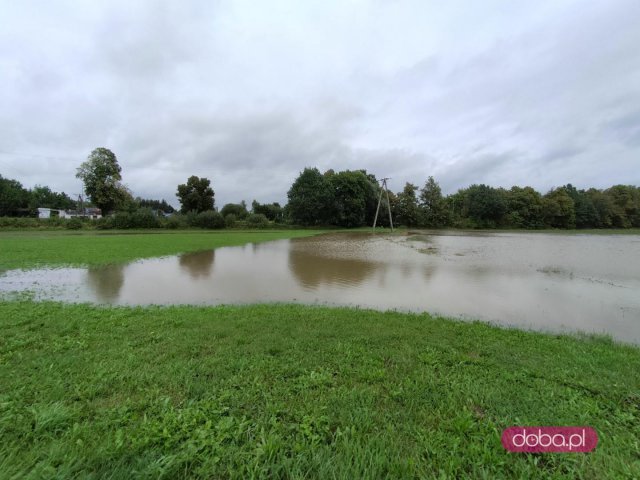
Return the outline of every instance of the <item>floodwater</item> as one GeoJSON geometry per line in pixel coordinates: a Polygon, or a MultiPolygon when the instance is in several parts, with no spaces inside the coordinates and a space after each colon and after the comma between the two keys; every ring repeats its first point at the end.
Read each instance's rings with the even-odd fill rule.
{"type": "Polygon", "coordinates": [[[0,292],[31,291],[39,299],[134,305],[159,304],[223,304],[273,302],[358,306],[384,310],[428,311],[448,316],[485,320],[500,324],[543,330],[607,333],[622,341],[640,343],[640,237],[635,235],[570,235],[530,233],[415,232],[407,235],[388,235],[360,233],[343,233],[217,249],[212,251],[139,261],[130,264],[87,269],[73,268],[6,272],[0,276],[0,292]]]}

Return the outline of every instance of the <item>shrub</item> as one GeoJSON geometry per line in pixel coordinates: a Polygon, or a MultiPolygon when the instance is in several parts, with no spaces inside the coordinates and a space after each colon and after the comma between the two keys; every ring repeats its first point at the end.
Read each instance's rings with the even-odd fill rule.
{"type": "Polygon", "coordinates": [[[240,204],[235,204],[229,203],[224,205],[220,211],[221,214],[226,218],[227,215],[231,214],[235,215],[239,219],[243,219],[248,216],[248,212],[244,203],[240,204]]]}
{"type": "Polygon", "coordinates": [[[268,226],[269,222],[267,218],[264,214],[250,214],[246,221],[248,225],[252,228],[264,228],[268,226]]]}
{"type": "Polygon", "coordinates": [[[225,223],[224,219],[221,214],[217,212],[212,210],[208,210],[200,213],[196,216],[196,226],[201,228],[212,229],[220,229],[224,227],[225,223]]]}
{"type": "Polygon", "coordinates": [[[153,213],[151,209],[145,208],[141,208],[134,212],[131,216],[131,220],[132,228],[157,228],[160,226],[160,222],[157,216],[153,213]]]}
{"type": "Polygon", "coordinates": [[[187,212],[185,216],[188,226],[195,227],[199,226],[198,223],[198,212],[194,210],[190,210],[192,211],[187,212]]]}
{"type": "Polygon", "coordinates": [[[96,229],[104,230],[105,229],[110,229],[114,228],[113,223],[112,217],[102,217],[94,221],[96,229]]]}
{"type": "Polygon", "coordinates": [[[82,228],[83,227],[83,223],[81,219],[77,217],[74,217],[66,221],[65,227],[68,229],[73,230],[77,230],[82,228]]]}
{"type": "Polygon", "coordinates": [[[186,216],[178,213],[177,213],[168,217],[165,223],[165,228],[170,229],[178,229],[187,228],[189,225],[186,216]]]}
{"type": "Polygon", "coordinates": [[[67,220],[63,218],[57,217],[49,217],[51,218],[35,219],[38,224],[33,226],[35,226],[47,228],[51,228],[66,227],[67,220]]]}
{"type": "Polygon", "coordinates": [[[120,229],[127,229],[132,228],[132,215],[127,212],[118,212],[111,217],[111,228],[120,229]]]}
{"type": "Polygon", "coordinates": [[[36,228],[41,226],[40,220],[36,218],[26,217],[0,217],[0,227],[9,228],[36,228]]]}
{"type": "Polygon", "coordinates": [[[237,216],[234,214],[230,213],[225,216],[224,217],[226,227],[232,227],[236,224],[237,220],[237,216]]]}

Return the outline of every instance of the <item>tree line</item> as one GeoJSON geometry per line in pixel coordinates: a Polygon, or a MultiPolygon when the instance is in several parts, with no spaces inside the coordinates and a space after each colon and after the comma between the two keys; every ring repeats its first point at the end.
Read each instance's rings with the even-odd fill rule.
{"type": "MultiPolygon", "coordinates": [[[[17,180],[5,178],[0,174],[0,217],[28,217],[37,216],[37,208],[48,208],[58,210],[76,210],[80,207],[78,200],[72,198],[64,192],[54,192],[47,186],[36,185],[33,189],[27,189],[17,180]]],[[[145,208],[170,214],[176,210],[164,200],[145,199],[138,197],[132,197],[118,205],[118,209],[128,211],[145,208]]],[[[97,207],[94,202],[88,200],[83,202],[85,207],[97,207]]]]}
{"type": "Polygon", "coordinates": [[[11,217],[35,215],[38,207],[42,207],[60,209],[72,209],[76,208],[76,202],[63,192],[59,193],[51,191],[50,187],[37,185],[32,189],[25,189],[20,182],[16,180],[5,178],[0,174],[0,216],[7,216],[11,217]]]}
{"type": "MultiPolygon", "coordinates": [[[[408,182],[399,193],[389,192],[389,203],[382,195],[382,213],[377,220],[387,225],[386,208],[390,205],[394,223],[405,227],[436,228],[448,227],[461,228],[514,228],[531,229],[554,228],[568,229],[601,228],[623,228],[640,227],[640,188],[630,185],[616,185],[603,190],[593,188],[579,190],[570,184],[552,189],[543,195],[531,187],[496,188],[482,184],[475,184],[444,197],[437,181],[430,175],[421,188],[408,182]]],[[[321,173],[317,168],[306,168],[294,182],[288,193],[287,211],[293,223],[307,226],[324,224],[348,227],[358,227],[372,225],[380,189],[377,179],[365,170],[321,173]]]]}
{"type": "MultiPolygon", "coordinates": [[[[215,193],[209,179],[191,175],[185,183],[177,186],[176,196],[181,206],[178,213],[167,201],[135,197],[122,182],[121,168],[114,153],[105,148],[96,148],[78,168],[76,176],[82,180],[88,201],[85,205],[101,208],[104,218],[96,225],[100,228],[181,228],[186,227],[219,228],[237,226],[264,227],[270,224],[288,224],[304,226],[334,226],[352,228],[372,225],[380,199],[379,226],[389,226],[387,208],[391,210],[394,224],[408,227],[427,228],[515,228],[530,229],[553,228],[623,228],[640,227],[640,188],[630,185],[616,185],[603,190],[593,188],[579,190],[570,184],[552,189],[543,194],[528,186],[507,189],[475,184],[444,196],[438,183],[431,175],[421,187],[407,182],[401,192],[382,195],[378,178],[364,170],[327,171],[322,173],[316,168],[305,168],[294,181],[287,194],[288,202],[283,208],[278,202],[262,204],[253,199],[250,209],[245,202],[225,204],[219,211],[215,204],[215,193]]],[[[78,208],[77,202],[64,193],[57,193],[45,186],[37,186],[28,191],[17,181],[0,177],[0,216],[35,216],[37,207],[72,210],[78,208]]]]}

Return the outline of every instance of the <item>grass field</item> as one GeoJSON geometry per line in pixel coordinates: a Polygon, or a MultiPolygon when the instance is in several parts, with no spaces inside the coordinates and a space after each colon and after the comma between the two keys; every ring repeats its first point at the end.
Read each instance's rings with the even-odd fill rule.
{"type": "MultiPolygon", "coordinates": [[[[616,344],[605,337],[575,337],[503,329],[480,323],[465,323],[423,315],[288,305],[220,307],[123,308],[4,300],[0,304],[0,479],[105,478],[546,478],[640,478],[640,348],[616,344]],[[595,427],[601,439],[596,451],[588,454],[508,454],[499,443],[502,429],[515,425],[570,425],[595,427]]],[[[258,241],[314,234],[318,231],[248,232],[109,233],[19,232],[0,234],[0,269],[45,265],[96,265],[258,241]]]]}
{"type": "MultiPolygon", "coordinates": [[[[55,230],[35,231],[24,230],[22,231],[0,231],[0,271],[15,268],[30,268],[46,266],[94,266],[132,261],[137,259],[177,254],[228,246],[242,245],[251,242],[260,242],[279,239],[303,237],[320,234],[323,230],[270,230],[236,231],[232,230],[214,231],[189,230],[185,231],[98,231],[94,230],[74,232],[55,230]]],[[[626,230],[594,230],[552,231],[520,230],[476,230],[471,232],[518,233],[598,234],[640,234],[640,229],[626,230]]],[[[396,234],[405,234],[411,230],[399,229],[396,234]]],[[[363,228],[356,231],[369,232],[369,228],[363,228]]],[[[380,229],[379,232],[390,233],[389,229],[380,229]]]]}
{"type": "Polygon", "coordinates": [[[104,233],[97,231],[88,231],[79,233],[62,231],[22,231],[0,232],[0,270],[6,269],[69,265],[74,266],[94,266],[115,263],[122,263],[144,258],[178,254],[227,246],[243,245],[249,242],[262,242],[271,240],[309,236],[321,233],[317,230],[262,230],[258,231],[159,231],[154,232],[126,231],[104,233]]]}
{"type": "Polygon", "coordinates": [[[297,306],[111,308],[16,301],[0,303],[0,478],[434,478],[637,478],[640,474],[640,349],[614,344],[600,337],[580,339],[501,329],[478,323],[461,323],[419,315],[297,306]],[[601,442],[593,454],[508,454],[500,444],[501,430],[510,425],[589,425],[597,429],[601,442]]]}

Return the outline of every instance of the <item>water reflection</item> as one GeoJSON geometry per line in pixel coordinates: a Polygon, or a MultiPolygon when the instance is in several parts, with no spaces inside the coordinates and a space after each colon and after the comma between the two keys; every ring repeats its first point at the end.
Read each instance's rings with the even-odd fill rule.
{"type": "Polygon", "coordinates": [[[288,267],[298,281],[304,288],[313,289],[323,285],[331,285],[356,286],[372,276],[382,266],[373,262],[353,259],[342,259],[329,257],[318,254],[294,246],[289,250],[288,259],[288,267]]]}
{"type": "Polygon", "coordinates": [[[194,279],[210,276],[212,272],[215,258],[215,251],[213,250],[207,251],[185,254],[179,256],[179,264],[182,270],[186,271],[194,279]]]}
{"type": "Polygon", "coordinates": [[[372,235],[364,233],[336,234],[228,248],[179,256],[145,260],[128,265],[89,269],[15,270],[0,273],[0,291],[35,291],[36,298],[72,301],[141,305],[150,304],[203,304],[277,302],[321,303],[431,312],[452,316],[481,319],[528,328],[607,332],[622,340],[640,343],[640,244],[635,236],[598,235],[494,234],[469,235],[422,232],[417,235],[399,236],[372,235]]]}
{"type": "Polygon", "coordinates": [[[102,267],[89,267],[87,271],[87,281],[90,288],[95,294],[98,300],[109,303],[115,302],[118,298],[125,281],[124,265],[109,265],[102,267]]]}

